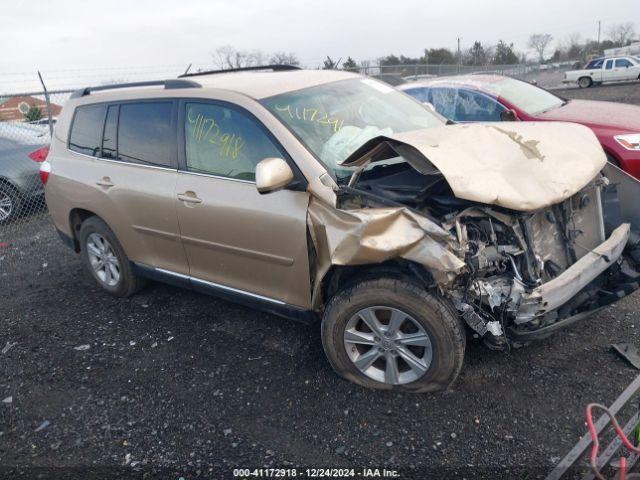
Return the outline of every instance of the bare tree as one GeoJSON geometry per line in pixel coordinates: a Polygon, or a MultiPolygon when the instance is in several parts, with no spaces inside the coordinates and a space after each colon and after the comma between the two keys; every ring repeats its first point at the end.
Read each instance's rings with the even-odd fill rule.
{"type": "Polygon", "coordinates": [[[560,44],[559,49],[564,60],[576,60],[580,58],[584,47],[584,44],[579,33],[572,33],[567,36],[564,41],[560,44]]]}
{"type": "Polygon", "coordinates": [[[258,66],[264,63],[265,54],[259,50],[238,50],[229,44],[216,49],[212,55],[214,64],[221,69],[241,68],[245,67],[258,66]]]}
{"type": "Polygon", "coordinates": [[[290,53],[284,52],[274,52],[269,58],[269,64],[276,65],[289,65],[296,66],[300,65],[300,61],[294,53],[288,52],[290,53]]]}
{"type": "Polygon", "coordinates": [[[633,38],[635,34],[635,28],[633,22],[626,22],[612,25],[608,30],[608,34],[612,42],[618,46],[626,46],[633,38]]]}
{"type": "Polygon", "coordinates": [[[550,43],[553,38],[551,34],[532,34],[529,38],[528,42],[528,46],[536,51],[538,55],[540,63],[544,62],[544,53],[547,47],[550,43]]]}

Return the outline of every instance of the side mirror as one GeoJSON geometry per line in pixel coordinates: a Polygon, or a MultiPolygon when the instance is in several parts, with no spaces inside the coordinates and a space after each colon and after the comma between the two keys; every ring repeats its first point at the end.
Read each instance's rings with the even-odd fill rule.
{"type": "Polygon", "coordinates": [[[518,119],[516,112],[512,109],[508,109],[510,110],[505,110],[500,113],[500,117],[501,121],[517,121],[518,119]]]}
{"type": "Polygon", "coordinates": [[[257,164],[255,174],[257,191],[262,194],[272,192],[280,189],[291,183],[294,178],[293,172],[289,165],[281,158],[265,158],[257,164]]]}

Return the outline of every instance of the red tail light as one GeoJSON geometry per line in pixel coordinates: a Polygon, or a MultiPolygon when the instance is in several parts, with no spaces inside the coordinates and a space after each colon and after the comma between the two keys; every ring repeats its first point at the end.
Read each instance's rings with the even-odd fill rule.
{"type": "Polygon", "coordinates": [[[48,155],[49,151],[49,146],[47,145],[29,154],[29,158],[38,163],[41,163],[45,161],[48,155]]]}
{"type": "Polygon", "coordinates": [[[39,171],[40,177],[43,184],[44,185],[46,185],[51,171],[51,165],[48,161],[44,161],[41,165],[39,171]]]}

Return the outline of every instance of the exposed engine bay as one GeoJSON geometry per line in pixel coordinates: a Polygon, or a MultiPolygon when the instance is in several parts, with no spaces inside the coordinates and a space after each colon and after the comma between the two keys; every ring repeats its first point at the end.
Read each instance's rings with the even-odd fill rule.
{"type": "Polygon", "coordinates": [[[448,297],[469,326],[492,348],[503,349],[547,336],[556,330],[590,314],[637,289],[640,278],[640,237],[636,230],[639,224],[622,223],[628,209],[622,205],[618,194],[619,177],[613,181],[607,176],[607,168],[579,191],[557,204],[531,211],[523,211],[457,198],[442,173],[419,174],[404,161],[373,166],[361,172],[357,185],[343,188],[338,196],[338,208],[345,209],[401,205],[437,223],[455,239],[455,253],[467,266],[450,288],[439,287],[441,295],[448,297]]]}

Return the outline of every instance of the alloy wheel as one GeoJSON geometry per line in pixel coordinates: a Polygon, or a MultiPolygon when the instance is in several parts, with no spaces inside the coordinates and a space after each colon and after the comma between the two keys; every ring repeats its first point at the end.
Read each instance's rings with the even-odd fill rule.
{"type": "Polygon", "coordinates": [[[13,201],[9,194],[3,191],[0,191],[0,222],[8,219],[11,215],[13,211],[14,206],[13,201]]]}
{"type": "Polygon", "coordinates": [[[397,385],[414,382],[426,374],[431,364],[433,356],[432,342],[427,332],[412,316],[396,308],[380,306],[374,306],[360,310],[348,321],[344,333],[344,346],[349,357],[358,370],[369,378],[386,384],[397,385]]]}
{"type": "Polygon", "coordinates": [[[118,260],[110,243],[101,235],[97,233],[91,233],[87,238],[86,245],[88,257],[95,274],[101,282],[109,286],[114,286],[120,281],[120,265],[118,260]]]}

